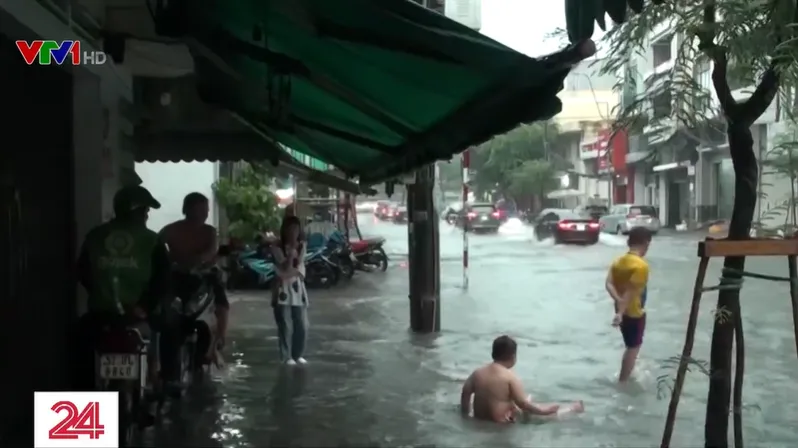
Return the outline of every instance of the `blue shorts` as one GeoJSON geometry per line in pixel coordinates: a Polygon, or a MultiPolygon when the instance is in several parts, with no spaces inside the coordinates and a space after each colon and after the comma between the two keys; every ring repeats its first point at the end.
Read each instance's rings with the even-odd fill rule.
{"type": "Polygon", "coordinates": [[[640,317],[632,317],[624,315],[620,324],[620,329],[626,348],[637,348],[642,345],[646,321],[646,314],[640,317]]]}

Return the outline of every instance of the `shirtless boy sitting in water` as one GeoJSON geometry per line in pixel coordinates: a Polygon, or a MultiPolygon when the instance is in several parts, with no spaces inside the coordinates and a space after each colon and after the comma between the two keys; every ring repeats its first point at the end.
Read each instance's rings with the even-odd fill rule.
{"type": "Polygon", "coordinates": [[[584,407],[581,401],[574,403],[569,406],[535,404],[524,391],[520,380],[511,369],[516,364],[517,344],[511,337],[505,335],[497,338],[493,341],[492,354],[493,362],[475,370],[466,381],[462,388],[461,399],[461,411],[464,416],[469,416],[471,412],[471,400],[473,395],[473,414],[474,418],[502,423],[514,422],[519,415],[523,412],[534,415],[548,416],[557,414],[582,412],[584,407]]]}

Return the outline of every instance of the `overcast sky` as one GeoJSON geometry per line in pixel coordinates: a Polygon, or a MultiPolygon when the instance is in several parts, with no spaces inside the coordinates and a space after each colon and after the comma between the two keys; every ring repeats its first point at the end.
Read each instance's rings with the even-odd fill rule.
{"type": "MultiPolygon", "coordinates": [[[[516,50],[533,57],[541,56],[558,50],[562,44],[552,40],[544,41],[545,34],[553,32],[557,27],[565,28],[565,13],[564,0],[482,0],[482,33],[516,50]]],[[[596,25],[595,41],[603,34],[596,25]]]]}

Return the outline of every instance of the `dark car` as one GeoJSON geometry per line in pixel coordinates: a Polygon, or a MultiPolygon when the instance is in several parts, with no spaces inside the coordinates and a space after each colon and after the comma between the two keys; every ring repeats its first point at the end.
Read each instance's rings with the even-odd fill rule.
{"type": "Polygon", "coordinates": [[[394,207],[396,208],[393,211],[392,221],[395,223],[407,223],[408,217],[407,207],[403,205],[394,207]]]}
{"type": "Polygon", "coordinates": [[[534,221],[534,229],[538,240],[550,238],[554,239],[555,244],[564,244],[568,243],[581,244],[594,244],[598,242],[600,231],[599,223],[595,220],[589,217],[584,217],[571,210],[561,209],[544,209],[534,221]]]}
{"type": "Polygon", "coordinates": [[[392,220],[393,212],[395,205],[389,201],[378,201],[375,207],[374,212],[374,216],[381,220],[392,220]]]}
{"type": "Polygon", "coordinates": [[[468,205],[456,215],[455,225],[468,231],[479,232],[497,232],[502,223],[501,218],[501,214],[492,203],[474,203],[468,205]]]}
{"type": "Polygon", "coordinates": [[[585,218],[589,218],[597,221],[601,218],[609,213],[608,207],[603,205],[582,205],[573,210],[579,215],[585,218]]]}

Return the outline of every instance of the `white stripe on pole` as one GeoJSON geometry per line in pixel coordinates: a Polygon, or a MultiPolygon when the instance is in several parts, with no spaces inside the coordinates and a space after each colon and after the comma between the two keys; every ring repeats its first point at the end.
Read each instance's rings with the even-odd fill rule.
{"type": "MultiPolygon", "coordinates": [[[[462,213],[465,213],[468,199],[469,188],[468,187],[469,176],[470,158],[469,150],[466,149],[461,156],[462,172],[462,213]]],[[[468,267],[469,261],[468,257],[469,247],[467,229],[468,222],[467,217],[463,215],[463,281],[463,289],[468,289],[469,282],[468,273],[468,267]]]]}

